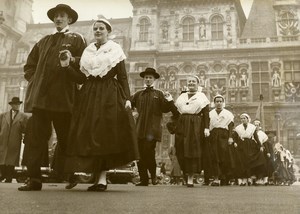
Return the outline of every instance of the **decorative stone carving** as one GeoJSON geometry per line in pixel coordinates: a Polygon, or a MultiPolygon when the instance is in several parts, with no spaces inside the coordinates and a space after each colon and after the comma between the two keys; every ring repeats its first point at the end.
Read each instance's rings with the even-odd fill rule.
{"type": "Polygon", "coordinates": [[[287,10],[282,10],[281,12],[280,10],[279,17],[280,21],[278,23],[279,31],[281,35],[286,36],[291,36],[296,35],[299,33],[298,24],[298,20],[297,15],[293,10],[285,11],[287,10]]]}
{"type": "Polygon", "coordinates": [[[280,87],[281,85],[281,77],[279,71],[276,69],[274,69],[271,82],[272,82],[272,86],[275,87],[280,87]]]}
{"type": "Polygon", "coordinates": [[[178,70],[176,67],[172,66],[170,68],[169,66],[167,73],[167,77],[166,77],[168,81],[168,89],[171,90],[176,90],[177,86],[177,79],[176,75],[178,70]]]}
{"type": "Polygon", "coordinates": [[[199,31],[199,38],[201,39],[205,39],[206,37],[206,27],[205,20],[203,19],[200,20],[199,31]]]}
{"type": "Polygon", "coordinates": [[[248,87],[248,76],[247,71],[246,69],[242,69],[241,71],[240,78],[240,84],[238,84],[242,87],[248,87]]]}
{"type": "Polygon", "coordinates": [[[237,77],[236,75],[236,71],[235,69],[231,69],[230,71],[229,80],[229,87],[232,88],[236,88],[238,85],[237,77]]]}
{"type": "Polygon", "coordinates": [[[236,88],[228,88],[228,95],[231,103],[232,102],[236,102],[237,101],[236,97],[237,99],[237,95],[238,89],[236,88]]]}
{"type": "Polygon", "coordinates": [[[240,88],[239,90],[241,97],[241,101],[247,101],[247,97],[249,90],[248,88],[240,88]]]}
{"type": "Polygon", "coordinates": [[[299,101],[300,99],[300,82],[293,82],[295,83],[290,82],[289,83],[285,83],[285,93],[286,101],[291,102],[299,101]]]}
{"type": "Polygon", "coordinates": [[[274,101],[279,101],[280,99],[281,88],[280,87],[278,88],[272,88],[272,90],[274,97],[274,101]]]}
{"type": "Polygon", "coordinates": [[[226,86],[225,88],[226,80],[224,79],[211,79],[210,82],[211,86],[209,87],[210,89],[210,93],[211,97],[213,97],[217,95],[218,94],[225,95],[226,93],[226,86]]]}
{"type": "Polygon", "coordinates": [[[163,21],[165,22],[162,22],[161,27],[162,36],[162,40],[164,41],[168,40],[169,36],[169,26],[167,21],[163,21]]]}
{"type": "Polygon", "coordinates": [[[166,68],[164,67],[162,67],[158,69],[158,71],[160,75],[158,86],[159,88],[164,90],[168,88],[168,82],[166,68]]]}

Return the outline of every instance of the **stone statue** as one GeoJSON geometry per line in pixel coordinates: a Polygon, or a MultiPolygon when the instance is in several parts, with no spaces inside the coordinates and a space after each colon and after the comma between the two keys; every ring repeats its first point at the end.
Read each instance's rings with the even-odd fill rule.
{"type": "Polygon", "coordinates": [[[272,85],[273,87],[277,87],[281,86],[281,78],[279,73],[278,70],[274,70],[274,72],[272,78],[272,85]]]}
{"type": "Polygon", "coordinates": [[[237,84],[235,71],[231,71],[229,78],[229,86],[232,87],[237,87],[237,84]]]}

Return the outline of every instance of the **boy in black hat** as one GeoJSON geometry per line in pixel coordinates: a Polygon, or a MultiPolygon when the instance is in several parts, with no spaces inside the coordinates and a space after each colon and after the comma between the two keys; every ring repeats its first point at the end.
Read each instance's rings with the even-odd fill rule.
{"type": "Polygon", "coordinates": [[[0,114],[0,168],[1,174],[0,181],[5,180],[3,181],[7,183],[11,183],[12,181],[15,166],[19,166],[19,161],[22,138],[22,135],[25,131],[25,129],[28,117],[27,115],[19,111],[22,101],[20,101],[19,97],[13,97],[9,104],[11,106],[11,110],[7,112],[0,114]]]}
{"type": "Polygon", "coordinates": [[[86,47],[86,43],[82,36],[69,30],[69,26],[77,21],[78,17],[77,12],[67,5],[60,4],[46,12],[48,16],[55,26],[53,34],[48,35],[41,39],[32,49],[24,66],[25,78],[28,82],[28,87],[25,102],[25,112],[32,112],[33,141],[28,146],[27,150],[31,153],[30,158],[26,160],[28,172],[30,179],[27,183],[19,188],[20,191],[24,191],[41,190],[42,186],[40,165],[45,145],[47,144],[52,133],[52,123],[57,136],[57,155],[54,164],[54,170],[59,178],[63,178],[63,174],[65,154],[65,148],[68,135],[72,109],[75,97],[76,89],[76,83],[83,83],[86,78],[84,74],[79,71],[79,61],[83,51],[86,47]]]}
{"type": "Polygon", "coordinates": [[[156,175],[156,169],[155,152],[156,142],[161,141],[162,129],[162,114],[170,111],[174,105],[173,101],[171,94],[167,92],[165,93],[161,91],[154,88],[154,83],[160,76],[155,69],[151,68],[145,68],[147,69],[139,74],[144,79],[145,89],[141,90],[137,92],[133,95],[131,103],[133,108],[136,108],[138,114],[137,118],[136,123],[138,138],[138,145],[139,149],[140,157],[138,164],[139,173],[141,182],[135,186],[148,186],[148,169],[151,176],[152,184],[155,185],[157,184],[156,175]]]}

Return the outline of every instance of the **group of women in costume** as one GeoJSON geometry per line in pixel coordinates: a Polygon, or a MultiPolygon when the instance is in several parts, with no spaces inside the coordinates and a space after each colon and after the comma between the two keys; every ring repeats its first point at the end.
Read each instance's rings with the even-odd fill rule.
{"type": "MultiPolygon", "coordinates": [[[[88,191],[103,191],[107,190],[106,170],[117,167],[138,159],[137,140],[134,121],[132,117],[129,86],[124,61],[126,57],[120,45],[108,39],[108,35],[112,31],[112,27],[106,19],[99,19],[93,25],[93,31],[96,42],[91,43],[84,51],[81,58],[80,67],[82,74],[83,84],[80,90],[74,109],[71,125],[67,150],[68,157],[65,166],[65,171],[69,173],[80,172],[94,173],[95,179],[94,184],[88,188],[88,191]]],[[[205,169],[206,182],[213,178],[211,185],[228,185],[230,179],[234,178],[238,180],[238,184],[242,186],[250,183],[250,177],[262,178],[266,177],[266,161],[271,158],[269,149],[260,137],[255,125],[251,124],[249,115],[245,114],[240,115],[242,123],[233,130],[233,115],[223,108],[224,98],[220,94],[213,99],[217,107],[215,111],[209,109],[210,102],[203,92],[198,91],[200,79],[196,76],[188,76],[187,81],[188,91],[180,95],[174,103],[175,130],[174,128],[176,156],[182,171],[186,176],[186,183],[188,187],[193,187],[193,176],[205,169]]]]}
{"type": "Polygon", "coordinates": [[[199,80],[197,76],[189,76],[187,83],[188,91],[180,95],[175,103],[178,111],[174,115],[176,119],[175,132],[173,127],[172,133],[175,133],[175,143],[176,153],[179,163],[187,182],[187,187],[193,187],[193,176],[204,170],[204,184],[214,186],[230,185],[232,182],[240,186],[253,185],[268,185],[275,182],[278,177],[280,178],[283,183],[289,184],[293,182],[291,174],[293,170],[287,169],[287,158],[283,160],[282,155],[276,154],[284,150],[279,148],[274,154],[273,144],[268,140],[268,136],[261,130],[260,121],[256,119],[252,125],[250,116],[246,113],[242,113],[240,116],[241,123],[234,128],[234,117],[232,113],[224,108],[225,98],[221,95],[216,95],[213,100],[214,109],[209,110],[210,103],[204,93],[198,91],[199,80]],[[281,156],[280,162],[278,156],[281,156]],[[276,173],[280,174],[276,177],[276,173]]]}

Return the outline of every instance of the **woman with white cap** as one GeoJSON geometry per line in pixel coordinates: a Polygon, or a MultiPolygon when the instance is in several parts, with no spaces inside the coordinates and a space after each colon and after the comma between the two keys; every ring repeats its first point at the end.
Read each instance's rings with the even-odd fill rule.
{"type": "Polygon", "coordinates": [[[75,107],[71,124],[67,153],[69,156],[66,162],[65,168],[68,173],[77,172],[82,172],[93,173],[95,177],[94,185],[89,187],[87,191],[104,191],[107,189],[106,170],[124,165],[136,159],[138,155],[134,123],[131,111],[130,93],[126,70],[124,61],[126,57],[120,45],[109,39],[109,35],[112,31],[112,25],[105,19],[99,19],[92,24],[95,41],[97,42],[92,42],[84,51],[80,63],[80,70],[85,74],[86,79],[79,93],[79,99],[75,107]]]}
{"type": "Polygon", "coordinates": [[[235,132],[233,133],[233,137],[234,141],[237,145],[238,152],[243,165],[243,168],[238,176],[238,184],[245,187],[248,181],[248,185],[252,184],[251,176],[257,175],[257,170],[261,167],[265,165],[265,159],[263,153],[263,147],[260,142],[256,130],[256,126],[250,123],[251,119],[249,115],[244,113],[240,115],[240,117],[242,123],[235,128],[235,132]]]}
{"type": "Polygon", "coordinates": [[[215,105],[215,109],[211,110],[209,114],[210,118],[210,132],[211,134],[209,138],[209,145],[211,152],[211,166],[209,170],[211,174],[214,178],[214,180],[211,184],[211,186],[228,185],[229,179],[230,160],[229,155],[229,145],[233,144],[232,132],[234,125],[234,116],[231,112],[224,108],[225,104],[225,99],[222,95],[218,94],[213,99],[215,105]]]}
{"type": "MultiPolygon", "coordinates": [[[[261,144],[264,148],[264,151],[263,151],[265,159],[266,159],[266,166],[261,168],[260,174],[259,177],[263,177],[263,179],[259,179],[259,184],[268,185],[268,177],[271,177],[274,171],[272,162],[271,158],[273,157],[272,152],[272,145],[270,145],[269,140],[267,134],[263,131],[262,130],[261,126],[261,122],[257,119],[253,121],[253,123],[256,127],[256,131],[261,144]]],[[[257,183],[258,185],[258,182],[256,182],[257,183]]]]}
{"type": "Polygon", "coordinates": [[[203,154],[203,145],[205,138],[209,136],[209,105],[210,103],[208,99],[205,94],[198,90],[200,81],[197,76],[192,75],[187,78],[187,84],[188,90],[186,93],[182,93],[177,99],[175,103],[177,108],[179,117],[177,123],[175,134],[175,143],[176,153],[179,163],[184,175],[187,175],[187,187],[193,187],[193,178],[196,173],[200,173],[203,168],[203,162],[202,164],[203,154]]]}

